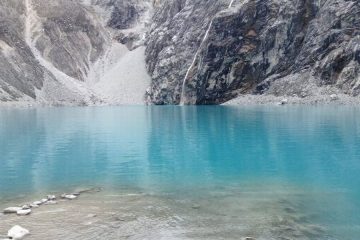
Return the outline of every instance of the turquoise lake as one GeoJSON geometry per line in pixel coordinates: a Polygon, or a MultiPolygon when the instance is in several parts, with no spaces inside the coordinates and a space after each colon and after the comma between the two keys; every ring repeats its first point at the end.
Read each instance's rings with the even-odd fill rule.
{"type": "MultiPolygon", "coordinates": [[[[321,226],[324,230],[308,234],[305,238],[301,235],[293,239],[360,239],[360,108],[347,106],[258,106],[250,107],[214,106],[185,107],[171,106],[124,106],[119,107],[51,108],[18,109],[0,108],[0,202],[10,201],[17,196],[39,193],[45,194],[50,191],[63,191],[80,186],[96,186],[112,191],[137,191],[168,196],[175,199],[213,199],[213,209],[220,209],[225,214],[237,206],[215,205],[223,200],[221,196],[230,196],[241,204],[242,198],[250,195],[266,200],[267,196],[280,204],[285,202],[283,210],[289,214],[296,212],[307,217],[304,223],[321,226]]],[[[264,204],[264,212],[274,207],[264,204]]],[[[252,220],[257,221],[255,214],[252,220]]]]}

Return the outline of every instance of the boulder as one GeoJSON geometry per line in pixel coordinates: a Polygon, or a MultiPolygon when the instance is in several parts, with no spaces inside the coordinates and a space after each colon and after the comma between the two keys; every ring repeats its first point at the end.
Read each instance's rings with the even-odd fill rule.
{"type": "Polygon", "coordinates": [[[21,216],[25,216],[30,214],[32,210],[30,209],[24,209],[17,211],[17,215],[21,216]]]}
{"type": "Polygon", "coordinates": [[[10,207],[3,210],[4,215],[5,214],[7,214],[18,213],[16,212],[23,209],[20,207],[10,207]]]}
{"type": "Polygon", "coordinates": [[[22,226],[15,225],[17,226],[12,227],[8,232],[8,236],[9,238],[17,240],[22,239],[27,235],[30,234],[29,230],[26,229],[21,227],[22,226]]]}
{"type": "Polygon", "coordinates": [[[54,195],[48,195],[47,198],[49,200],[56,200],[56,196],[54,195]]]}
{"type": "Polygon", "coordinates": [[[279,103],[279,105],[284,105],[288,104],[288,99],[282,99],[279,103]]]}
{"type": "Polygon", "coordinates": [[[22,208],[23,210],[28,209],[32,208],[31,207],[31,205],[27,204],[23,205],[22,208]]]}
{"type": "Polygon", "coordinates": [[[43,204],[43,202],[41,201],[36,201],[31,204],[33,205],[38,205],[38,206],[43,204]]]}
{"type": "Polygon", "coordinates": [[[64,198],[70,200],[76,199],[78,197],[72,194],[67,194],[69,195],[65,195],[64,198]]]}
{"type": "Polygon", "coordinates": [[[335,94],[334,94],[330,95],[330,97],[331,101],[335,101],[338,100],[338,96],[335,94]]]}
{"type": "Polygon", "coordinates": [[[51,200],[47,202],[46,201],[45,205],[53,205],[57,204],[57,201],[51,200]]]}

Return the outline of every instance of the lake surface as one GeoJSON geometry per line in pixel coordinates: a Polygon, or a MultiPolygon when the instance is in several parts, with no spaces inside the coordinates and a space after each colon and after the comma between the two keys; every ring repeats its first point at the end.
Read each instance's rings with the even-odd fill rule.
{"type": "MultiPolygon", "coordinates": [[[[0,202],[7,202],[22,196],[65,191],[81,186],[98,186],[109,192],[140,192],[171,201],[168,207],[177,213],[176,204],[190,203],[192,211],[204,210],[192,218],[189,209],[184,221],[202,221],[196,218],[203,215],[204,225],[215,223],[217,218],[224,224],[222,231],[213,234],[214,239],[235,236],[242,231],[259,239],[357,239],[360,235],[360,108],[345,106],[328,106],[242,107],[220,106],[186,107],[168,106],[126,106],[118,107],[12,109],[0,108],[0,202]],[[267,223],[260,227],[256,224],[267,223]]],[[[195,234],[186,236],[193,239],[206,238],[195,234]]],[[[208,230],[203,229],[202,234],[208,230]]]]}

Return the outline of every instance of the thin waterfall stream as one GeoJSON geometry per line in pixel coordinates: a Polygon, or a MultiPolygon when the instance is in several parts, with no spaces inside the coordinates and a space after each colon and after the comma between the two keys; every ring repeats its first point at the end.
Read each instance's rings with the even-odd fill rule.
{"type": "MultiPolygon", "coordinates": [[[[203,38],[200,44],[198,49],[195,54],[192,62],[186,73],[186,74],[183,80],[181,94],[180,100],[180,104],[181,106],[185,105],[186,96],[185,95],[185,89],[186,81],[190,73],[191,69],[192,69],[201,50],[204,43],[207,39],[210,31],[212,27],[213,21],[214,20],[211,20],[203,38]]],[[[231,8],[235,0],[231,0],[229,4],[228,9],[231,8]]]]}

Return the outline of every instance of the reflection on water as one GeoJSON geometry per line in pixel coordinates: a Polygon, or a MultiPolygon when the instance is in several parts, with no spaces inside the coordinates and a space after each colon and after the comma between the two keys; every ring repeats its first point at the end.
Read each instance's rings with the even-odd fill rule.
{"type": "MultiPolygon", "coordinates": [[[[278,224],[281,231],[287,232],[290,220],[270,214],[271,221],[265,217],[268,211],[285,212],[295,209],[299,215],[291,221],[295,224],[298,218],[308,225],[316,225],[313,230],[298,230],[305,225],[300,225],[294,234],[303,235],[321,232],[318,225],[332,230],[330,236],[342,235],[343,239],[352,239],[359,234],[360,216],[360,109],[352,107],[293,107],[241,107],[206,106],[200,107],[130,107],[74,108],[12,109],[0,109],[0,199],[7,200],[23,194],[43,194],[50,191],[60,191],[83,185],[94,185],[118,192],[133,190],[160,196],[168,196],[173,200],[169,206],[176,207],[176,199],[193,202],[204,201],[207,208],[205,219],[220,218],[221,213],[229,212],[222,221],[231,226],[236,222],[241,227],[264,218],[271,224],[278,224]],[[237,205],[246,212],[239,211],[243,220],[229,217],[230,212],[236,212],[237,205]],[[250,215],[250,209],[259,214],[250,215]],[[270,203],[283,203],[276,207],[270,203]],[[257,203],[250,206],[247,202],[257,203]],[[257,206],[265,202],[262,208],[257,206]]],[[[209,220],[199,221],[208,226],[209,220]]],[[[193,221],[196,217],[192,216],[186,222],[193,221]]],[[[198,238],[195,232],[190,238],[198,238]]],[[[191,216],[189,211],[185,216],[191,216]]]]}

